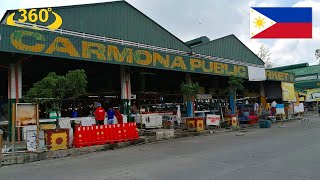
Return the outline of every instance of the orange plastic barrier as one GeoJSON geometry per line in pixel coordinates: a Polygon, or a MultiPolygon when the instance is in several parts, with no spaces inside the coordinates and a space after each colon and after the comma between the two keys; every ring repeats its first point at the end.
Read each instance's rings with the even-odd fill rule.
{"type": "Polygon", "coordinates": [[[74,137],[74,146],[77,147],[83,147],[84,140],[83,139],[83,135],[82,128],[84,128],[78,125],[75,126],[74,137]]]}
{"type": "Polygon", "coordinates": [[[139,134],[137,128],[136,123],[132,123],[133,125],[133,138],[135,139],[139,139],[139,134]]]}
{"type": "Polygon", "coordinates": [[[100,145],[105,144],[107,143],[112,144],[116,142],[132,141],[138,139],[139,137],[137,128],[136,123],[126,123],[122,124],[108,125],[103,125],[83,126],[77,125],[75,126],[74,135],[74,145],[76,148],[95,145],[100,145]]]}
{"type": "Polygon", "coordinates": [[[116,141],[116,136],[115,132],[116,130],[115,125],[108,125],[108,133],[110,136],[109,143],[112,144],[116,141]]]}
{"type": "Polygon", "coordinates": [[[128,135],[129,134],[128,129],[129,125],[128,127],[128,123],[124,123],[126,124],[120,124],[120,125],[122,129],[122,137],[123,141],[128,141],[129,140],[128,135]]]}

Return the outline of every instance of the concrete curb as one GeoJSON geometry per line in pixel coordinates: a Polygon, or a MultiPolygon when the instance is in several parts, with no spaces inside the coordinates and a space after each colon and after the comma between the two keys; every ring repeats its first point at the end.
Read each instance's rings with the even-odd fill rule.
{"type": "MultiPolygon", "coordinates": [[[[78,148],[74,148],[65,150],[52,151],[37,153],[19,154],[14,156],[10,155],[6,156],[2,156],[1,162],[0,163],[0,167],[5,166],[17,164],[22,164],[39,161],[43,160],[47,160],[66,157],[73,156],[82,155],[94,152],[106,151],[128,147],[134,145],[138,145],[147,144],[155,142],[159,142],[168,140],[173,139],[177,139],[186,137],[201,136],[213,134],[218,134],[232,132],[237,132],[232,130],[205,130],[201,132],[187,131],[182,131],[178,133],[175,133],[173,138],[165,138],[161,140],[157,140],[154,138],[141,138],[135,141],[129,142],[124,142],[112,144],[99,145],[87,147],[78,148]],[[213,133],[209,132],[213,131],[213,133]]],[[[299,119],[292,119],[286,120],[283,122],[288,122],[299,119]]],[[[250,127],[249,129],[256,129],[256,127],[250,127]]]]}
{"type": "MultiPolygon", "coordinates": [[[[34,162],[44,160],[48,160],[65,157],[82,155],[87,154],[94,152],[98,152],[111,150],[123,148],[128,147],[134,145],[138,145],[147,144],[151,143],[164,141],[172,139],[176,139],[186,137],[188,137],[206,135],[210,134],[210,130],[205,130],[207,131],[197,132],[188,131],[177,134],[175,134],[173,138],[167,138],[160,140],[144,138],[141,138],[136,141],[128,142],[124,142],[112,144],[99,145],[87,147],[67,149],[68,150],[47,151],[49,152],[33,153],[20,154],[13,156],[11,155],[3,156],[0,165],[5,166],[7,166],[17,164],[22,164],[34,162]]],[[[221,131],[223,132],[218,132],[220,133],[227,132],[225,131],[221,131]]]]}
{"type": "Polygon", "coordinates": [[[114,144],[109,144],[93,146],[80,148],[75,148],[64,150],[52,151],[36,153],[20,154],[13,156],[12,155],[2,156],[1,163],[2,166],[6,166],[16,164],[22,164],[39,161],[43,160],[47,160],[66,157],[70,156],[74,156],[88,154],[88,153],[104,151],[111,150],[128,147],[129,146],[139,144],[145,142],[145,139],[137,139],[139,140],[128,142],[122,142],[114,144]]]}

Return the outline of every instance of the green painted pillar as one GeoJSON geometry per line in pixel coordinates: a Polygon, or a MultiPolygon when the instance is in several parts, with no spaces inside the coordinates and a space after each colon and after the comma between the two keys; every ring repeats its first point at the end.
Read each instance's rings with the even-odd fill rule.
{"type": "Polygon", "coordinates": [[[130,100],[128,99],[121,99],[121,113],[127,115],[128,117],[128,122],[132,122],[131,119],[131,117],[129,117],[131,114],[131,107],[130,100]]]}

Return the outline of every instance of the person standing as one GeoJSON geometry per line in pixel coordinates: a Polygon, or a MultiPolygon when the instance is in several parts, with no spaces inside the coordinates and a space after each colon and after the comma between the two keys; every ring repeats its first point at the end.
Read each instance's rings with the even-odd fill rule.
{"type": "Polygon", "coordinates": [[[256,101],[254,104],[254,115],[259,116],[258,113],[259,105],[256,101]]]}
{"type": "Polygon", "coordinates": [[[114,120],[114,111],[111,106],[110,108],[109,106],[108,112],[107,110],[108,120],[108,124],[113,124],[114,120]]]}
{"type": "Polygon", "coordinates": [[[104,107],[103,109],[101,105],[99,102],[97,106],[99,107],[95,110],[94,116],[95,114],[96,125],[104,125],[104,121],[105,119],[106,113],[104,109],[104,107]]]}
{"type": "Polygon", "coordinates": [[[123,117],[121,113],[117,107],[114,111],[114,114],[117,119],[118,123],[119,124],[123,124],[123,117]]]}
{"type": "Polygon", "coordinates": [[[138,110],[137,106],[134,104],[131,106],[131,111],[133,114],[137,114],[138,110]]]}

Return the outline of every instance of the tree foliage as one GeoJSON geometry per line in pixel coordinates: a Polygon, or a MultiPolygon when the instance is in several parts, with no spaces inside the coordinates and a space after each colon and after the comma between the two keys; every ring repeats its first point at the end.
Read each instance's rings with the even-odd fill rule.
{"type": "MultiPolygon", "coordinates": [[[[232,93],[234,100],[235,101],[233,102],[237,102],[236,101],[237,92],[240,91],[244,90],[244,85],[243,87],[244,80],[241,78],[233,76],[230,76],[228,82],[228,88],[227,88],[229,91],[231,95],[232,93]]],[[[230,107],[235,110],[236,108],[236,104],[237,103],[234,103],[233,106],[234,107],[230,107]]]]}
{"type": "Polygon", "coordinates": [[[51,72],[45,77],[41,80],[35,83],[34,84],[32,88],[27,92],[24,98],[25,102],[32,102],[41,104],[49,102],[56,102],[64,99],[65,98],[66,88],[66,79],[64,76],[60,76],[53,72],[51,72]]]}
{"type": "MultiPolygon", "coordinates": [[[[41,80],[33,84],[33,87],[29,89],[24,98],[26,102],[42,104],[47,103],[51,104],[51,110],[55,111],[58,114],[61,110],[63,100],[68,99],[74,99],[86,93],[87,78],[84,70],[77,70],[73,71],[69,71],[65,76],[58,75],[52,71],[45,77],[41,80]]],[[[57,127],[59,127],[58,120],[57,121],[57,127]]]]}
{"type": "Polygon", "coordinates": [[[180,87],[180,90],[183,95],[186,96],[187,100],[191,101],[193,97],[194,98],[198,93],[200,88],[198,82],[194,83],[182,83],[180,87]]]}
{"type": "Polygon", "coordinates": [[[319,62],[320,65],[320,49],[316,49],[315,52],[315,56],[316,58],[319,62]]]}
{"type": "Polygon", "coordinates": [[[268,47],[266,47],[263,45],[261,45],[259,51],[257,55],[265,64],[265,68],[271,68],[275,65],[271,62],[271,53],[268,47]]]}
{"type": "Polygon", "coordinates": [[[85,71],[82,68],[81,70],[77,70],[71,71],[68,72],[65,77],[66,77],[67,93],[65,94],[73,99],[75,99],[80,96],[84,94],[86,94],[87,78],[85,71]]]}
{"type": "Polygon", "coordinates": [[[228,82],[228,89],[231,93],[232,92],[236,93],[238,91],[242,91],[244,89],[243,82],[244,84],[244,80],[241,78],[233,76],[230,76],[228,82]]]}

